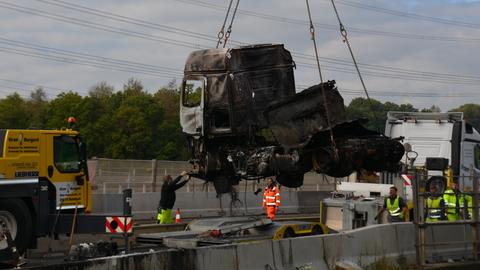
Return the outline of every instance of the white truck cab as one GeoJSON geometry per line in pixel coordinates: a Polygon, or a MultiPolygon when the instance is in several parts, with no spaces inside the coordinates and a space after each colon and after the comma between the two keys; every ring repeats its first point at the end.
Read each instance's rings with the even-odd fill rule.
{"type": "MultiPolygon", "coordinates": [[[[411,147],[418,155],[414,162],[414,166],[424,166],[427,157],[443,158],[448,159],[448,164],[452,170],[454,178],[458,180],[461,190],[467,191],[472,189],[471,169],[475,170],[478,176],[480,173],[480,134],[476,129],[464,120],[463,113],[459,112],[435,113],[413,112],[388,112],[385,133],[390,138],[404,137],[403,143],[409,143],[411,147]]],[[[404,156],[404,160],[406,163],[406,156],[404,156]]]]}

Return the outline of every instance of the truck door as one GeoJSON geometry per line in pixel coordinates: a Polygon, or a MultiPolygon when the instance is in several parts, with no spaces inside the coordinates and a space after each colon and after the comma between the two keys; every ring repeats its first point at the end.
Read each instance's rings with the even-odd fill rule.
{"type": "Polygon", "coordinates": [[[203,116],[204,108],[204,93],[206,85],[206,81],[204,77],[197,77],[193,78],[189,78],[184,80],[182,87],[181,95],[180,114],[180,120],[183,131],[184,132],[190,135],[196,135],[201,136],[204,132],[204,120],[203,116]]]}
{"type": "Polygon", "coordinates": [[[459,180],[460,188],[463,190],[472,190],[473,184],[471,176],[474,171],[476,175],[480,175],[479,165],[480,144],[475,142],[467,141],[462,141],[462,147],[461,158],[459,180]]]}
{"type": "Polygon", "coordinates": [[[81,162],[79,145],[76,138],[68,135],[56,135],[48,138],[48,150],[53,149],[53,155],[47,155],[48,162],[47,173],[49,180],[53,183],[56,188],[57,209],[71,209],[76,207],[81,208],[85,208],[88,202],[87,202],[84,185],[86,185],[86,180],[82,169],[81,162]]]}
{"type": "Polygon", "coordinates": [[[474,164],[473,168],[475,173],[475,177],[480,181],[480,143],[477,143],[474,147],[474,164]]]}

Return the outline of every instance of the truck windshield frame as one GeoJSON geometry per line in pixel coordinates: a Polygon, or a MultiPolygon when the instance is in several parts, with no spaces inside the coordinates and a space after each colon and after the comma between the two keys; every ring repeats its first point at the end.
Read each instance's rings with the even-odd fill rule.
{"type": "Polygon", "coordinates": [[[81,156],[79,146],[77,141],[73,137],[65,135],[60,136],[54,136],[54,162],[55,166],[59,172],[64,173],[79,173],[81,170],[81,156]]]}
{"type": "Polygon", "coordinates": [[[182,87],[182,104],[183,106],[192,108],[201,106],[202,104],[203,94],[205,90],[206,84],[206,79],[203,77],[189,77],[184,79],[182,87]]]}

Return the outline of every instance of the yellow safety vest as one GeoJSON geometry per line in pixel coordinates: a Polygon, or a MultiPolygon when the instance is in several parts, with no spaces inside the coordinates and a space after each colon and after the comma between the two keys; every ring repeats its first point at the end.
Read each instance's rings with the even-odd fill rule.
{"type": "Polygon", "coordinates": [[[387,197],[386,199],[387,203],[387,208],[389,212],[390,216],[394,217],[399,216],[397,217],[403,218],[403,213],[399,206],[399,196],[397,196],[394,201],[392,205],[390,198],[391,197],[387,197]]]}
{"type": "Polygon", "coordinates": [[[440,205],[442,198],[443,197],[438,197],[433,199],[429,197],[427,200],[427,216],[426,221],[429,222],[433,222],[441,220],[442,216],[442,208],[441,210],[440,205]]]}
{"type": "Polygon", "coordinates": [[[459,209],[463,207],[460,205],[463,200],[462,195],[460,194],[455,194],[453,190],[449,188],[445,192],[443,196],[443,198],[447,207],[447,214],[456,215],[454,214],[459,214],[459,209]],[[457,197],[458,195],[458,199],[457,201],[457,197]]]}

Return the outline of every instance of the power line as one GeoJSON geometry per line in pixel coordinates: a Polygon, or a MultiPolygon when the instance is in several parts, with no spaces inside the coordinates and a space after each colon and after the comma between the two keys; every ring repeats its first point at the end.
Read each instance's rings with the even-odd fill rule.
{"type": "MultiPolygon", "coordinates": [[[[22,90],[24,88],[19,88],[19,86],[13,86],[15,87],[4,85],[2,85],[6,88],[11,88],[15,90],[28,91],[31,93],[37,89],[37,88],[41,88],[45,91],[47,95],[57,95],[61,93],[67,92],[69,91],[58,87],[57,87],[36,83],[21,81],[3,78],[0,78],[0,82],[1,81],[12,84],[18,85],[22,85],[26,86],[33,87],[33,89],[29,90],[28,89],[22,90]]],[[[75,90],[75,92],[83,95],[87,95],[88,93],[87,91],[83,90],[84,91],[75,90]]]]}
{"type": "Polygon", "coordinates": [[[79,57],[103,63],[107,63],[124,66],[136,68],[143,70],[165,72],[173,72],[177,74],[182,74],[183,70],[142,63],[131,61],[100,56],[68,50],[49,47],[41,45],[20,41],[12,40],[13,39],[0,38],[0,43],[15,46],[31,49],[38,50],[50,53],[60,54],[66,56],[79,57]]]}
{"type": "MultiPolygon", "coordinates": [[[[458,82],[463,83],[469,83],[473,81],[468,81],[462,80],[462,78],[467,79],[478,80],[478,77],[452,74],[447,74],[426,72],[420,71],[401,69],[395,69],[395,68],[364,64],[360,63],[361,66],[370,70],[377,70],[390,71],[403,74],[405,76],[393,75],[386,75],[381,73],[377,73],[378,77],[385,77],[385,76],[398,78],[399,79],[405,79],[416,78],[420,76],[425,77],[424,81],[429,81],[428,79],[436,76],[435,80],[429,80],[435,82],[439,82],[454,83],[458,82]],[[447,81],[445,80],[445,76],[449,76],[451,80],[447,81]]],[[[343,65],[347,65],[351,66],[352,64],[344,60],[340,60],[331,58],[322,58],[322,61],[330,62],[336,64],[343,65]]],[[[305,59],[314,60],[313,56],[294,52],[293,54],[305,59]]],[[[348,73],[352,73],[348,70],[346,70],[337,68],[336,71],[348,73]]],[[[172,41],[179,42],[188,47],[192,45],[188,43],[176,40],[172,41]]],[[[36,10],[36,15],[43,16],[38,13],[42,11],[36,10]]],[[[373,72],[368,75],[373,76],[377,75],[373,72]]],[[[118,33],[123,34],[129,35],[128,33],[118,33]]],[[[69,18],[70,17],[62,16],[65,18],[69,18]]],[[[155,40],[155,41],[163,42],[159,40],[155,40]]],[[[96,10],[97,13],[101,11],[96,10]]],[[[143,34],[145,33],[135,32],[138,33],[143,34]]],[[[21,12],[26,10],[20,10],[21,12]]],[[[26,12],[29,13],[30,10],[26,12]]],[[[86,20],[81,20],[84,22],[86,20]]],[[[74,22],[69,22],[74,24],[74,22]]],[[[95,23],[89,22],[91,24],[95,23]]],[[[143,21],[144,23],[147,21],[143,21]]],[[[307,65],[304,66],[308,67],[307,65]]],[[[333,68],[330,69],[334,70],[333,68]]]]}
{"type": "Polygon", "coordinates": [[[32,15],[34,15],[72,24],[86,27],[104,31],[112,33],[121,34],[129,36],[148,40],[161,42],[173,45],[190,48],[191,49],[198,49],[205,48],[208,46],[201,46],[197,44],[189,43],[172,39],[160,37],[153,35],[125,29],[110,26],[105,24],[93,23],[89,21],[79,19],[61,15],[56,14],[42,10],[31,8],[26,7],[3,1],[0,1],[0,7],[11,10],[32,15]]]}
{"type": "Polygon", "coordinates": [[[24,42],[16,41],[9,39],[0,38],[0,44],[5,44],[6,46],[0,46],[0,51],[10,53],[37,58],[53,61],[81,65],[125,72],[142,74],[156,77],[173,78],[182,77],[182,71],[176,69],[145,64],[129,61],[104,57],[64,50],[61,50],[49,47],[24,42]],[[13,48],[8,46],[15,46],[13,48]]]}
{"type": "Polygon", "coordinates": [[[112,66],[113,65],[104,65],[82,60],[76,59],[69,59],[60,57],[56,57],[36,52],[37,53],[32,53],[28,51],[23,50],[4,47],[0,47],[0,52],[5,52],[20,55],[32,57],[47,60],[58,62],[73,64],[85,66],[94,67],[110,70],[112,70],[130,73],[134,73],[152,76],[155,77],[169,78],[170,79],[175,78],[175,74],[163,73],[157,73],[147,72],[143,71],[112,66]]]}
{"type": "Polygon", "coordinates": [[[455,20],[436,17],[417,14],[401,11],[390,9],[384,8],[377,6],[361,3],[356,1],[344,0],[337,0],[339,4],[347,6],[361,9],[379,13],[387,14],[404,18],[408,18],[417,20],[426,21],[448,25],[454,26],[471,28],[476,29],[480,29],[480,24],[477,24],[468,22],[464,22],[455,20]]]}
{"type": "Polygon", "coordinates": [[[0,83],[0,93],[2,93],[7,95],[11,95],[15,93],[16,93],[23,98],[28,99],[29,97],[29,95],[27,94],[23,94],[18,92],[25,92],[29,90],[26,90],[18,88],[13,88],[9,86],[1,85],[0,83]],[[14,91],[12,94],[12,90],[14,90],[14,91]]]}
{"type": "MultiPolygon", "coordinates": [[[[147,75],[157,77],[170,78],[181,78],[183,75],[182,70],[172,68],[146,64],[137,62],[99,56],[54,48],[10,39],[0,38],[0,44],[4,44],[8,46],[14,46],[13,48],[9,47],[0,47],[0,51],[20,55],[58,62],[88,66],[110,70],[147,75]]],[[[365,71],[366,76],[385,78],[407,79],[421,81],[444,83],[469,85],[474,84],[478,84],[480,80],[463,79],[463,80],[451,78],[445,79],[425,76],[403,75],[381,72],[373,72],[365,71]]],[[[325,70],[335,71],[352,74],[355,72],[352,69],[342,68],[326,65],[325,70]]],[[[297,66],[314,69],[316,67],[310,63],[297,62],[297,66]]]]}
{"type": "MultiPolygon", "coordinates": [[[[448,98],[466,98],[470,97],[474,98],[478,97],[478,94],[473,92],[453,93],[448,93],[444,94],[425,92],[409,92],[394,90],[385,90],[383,91],[369,91],[373,96],[396,97],[404,97],[427,98],[433,98],[437,97],[439,98],[443,97],[448,98]]],[[[339,87],[338,88],[342,95],[353,96],[357,96],[363,93],[363,89],[351,89],[339,87]]],[[[297,84],[299,88],[298,90],[303,90],[311,86],[307,85],[297,84]]]]}
{"type": "MultiPolygon", "coordinates": [[[[442,78],[448,77],[457,79],[460,78],[478,80],[480,80],[480,75],[477,76],[473,75],[451,74],[446,73],[430,72],[418,70],[408,69],[395,67],[391,67],[379,65],[362,63],[358,62],[359,66],[371,70],[386,71],[395,72],[401,74],[420,76],[426,76],[442,78]]],[[[330,63],[343,66],[347,66],[351,67],[352,65],[351,61],[343,60],[334,58],[324,57],[320,57],[321,61],[326,63],[330,63]]],[[[314,56],[304,54],[296,52],[292,52],[292,56],[293,55],[297,58],[312,60],[314,56]]]]}
{"type": "MultiPolygon", "coordinates": [[[[451,37],[406,33],[400,33],[396,32],[375,30],[352,27],[348,27],[350,32],[379,36],[383,36],[406,39],[434,41],[463,42],[471,42],[476,43],[480,42],[480,38],[465,38],[451,37]]],[[[290,24],[301,25],[308,25],[309,21],[278,16],[240,9],[236,12],[243,15],[254,17],[266,20],[290,24]]],[[[216,10],[226,10],[225,6],[198,0],[173,0],[175,1],[216,10]]],[[[338,26],[332,24],[314,23],[315,27],[327,30],[338,31],[338,26]]]]}
{"type": "MultiPolygon", "coordinates": [[[[216,41],[216,37],[198,33],[175,27],[173,27],[138,19],[100,10],[87,7],[59,0],[52,1],[44,0],[35,0],[37,1],[60,7],[98,16],[103,18],[106,17],[110,19],[122,22],[131,23],[135,25],[152,28],[163,31],[166,29],[183,36],[183,32],[190,34],[185,36],[200,38],[211,41],[216,41]],[[60,4],[51,2],[59,2],[60,4]]],[[[417,76],[420,72],[422,75],[437,76],[444,78],[446,76],[458,78],[459,77],[468,78],[469,76],[453,74],[437,73],[413,70],[401,69],[396,68],[396,70],[409,73],[417,76]]],[[[347,65],[352,66],[351,61],[340,60],[332,58],[321,57],[322,61],[343,65],[347,65]]],[[[360,63],[358,64],[364,68],[383,70],[393,69],[395,68],[360,63]]],[[[311,60],[315,60],[315,57],[311,55],[307,55],[296,52],[291,53],[297,57],[311,60]]],[[[247,43],[236,41],[232,41],[238,45],[245,44],[247,43]]],[[[480,77],[470,76],[470,78],[477,79],[480,77]]]]}
{"type": "Polygon", "coordinates": [[[58,0],[53,1],[41,0],[34,0],[42,3],[77,11],[79,12],[97,16],[103,18],[107,18],[111,20],[127,23],[139,26],[162,31],[185,36],[206,40],[207,41],[216,42],[217,38],[213,36],[209,36],[199,33],[166,25],[135,18],[122,15],[102,10],[95,9],[88,7],[64,1],[58,0]]]}
{"type": "MultiPolygon", "coordinates": [[[[385,70],[402,74],[387,74],[379,72],[369,72],[368,75],[383,78],[409,79],[443,83],[467,84],[476,83],[479,77],[450,74],[433,73],[402,69],[395,69],[390,67],[376,66],[376,65],[360,64],[365,66],[371,70],[385,70]],[[445,80],[445,76],[449,77],[449,80],[445,80]]],[[[115,70],[119,71],[130,72],[134,72],[147,75],[152,75],[150,70],[145,70],[144,66],[152,67],[154,65],[148,65],[140,63],[135,63],[135,69],[125,69],[125,65],[131,68],[131,61],[119,60],[114,61],[122,61],[122,66],[120,71],[117,65],[115,70]]],[[[330,58],[325,60],[335,64],[346,65],[347,61],[330,58]]],[[[345,73],[351,73],[351,70],[333,67],[326,67],[328,69],[345,73]]],[[[166,71],[161,77],[180,76],[180,70],[176,70],[175,74],[169,73],[167,69],[168,76],[165,76],[166,71]]],[[[298,53],[294,53],[305,59],[313,60],[313,56],[298,53]]],[[[302,66],[309,68],[315,68],[311,65],[298,63],[302,66]]],[[[183,45],[188,46],[192,45],[182,41],[174,40],[176,42],[182,42],[183,45]]],[[[41,16],[41,10],[35,10],[37,15],[41,16]]],[[[116,32],[116,33],[130,35],[127,33],[120,33],[116,32]]],[[[66,19],[70,17],[62,16],[66,19]]],[[[103,62],[107,58],[102,58],[103,62]]],[[[103,65],[103,69],[108,66],[103,65]]],[[[21,13],[26,10],[20,10],[21,13]]],[[[85,56],[90,56],[86,54],[82,54],[85,56]]],[[[154,40],[157,41],[164,42],[160,40],[154,40]]],[[[27,55],[23,51],[23,55],[27,55]]],[[[351,66],[351,62],[347,65],[351,66]]],[[[29,13],[30,9],[26,12],[29,13]]],[[[11,49],[10,52],[14,53],[11,49]]],[[[73,63],[70,60],[69,63],[73,63]]],[[[96,67],[100,67],[97,64],[96,67]]],[[[89,22],[91,24],[95,23],[89,22]]],[[[136,32],[142,34],[144,33],[136,32]]]]}
{"type": "Polygon", "coordinates": [[[28,82],[21,81],[15,80],[10,79],[0,78],[0,81],[4,81],[4,82],[16,84],[21,85],[33,86],[37,88],[38,87],[40,87],[44,89],[50,89],[60,91],[64,91],[63,89],[55,87],[50,86],[46,86],[42,84],[36,84],[28,82]]]}
{"type": "MultiPolygon", "coordinates": [[[[438,78],[430,78],[422,76],[406,75],[388,73],[378,72],[374,72],[364,71],[363,74],[370,77],[385,78],[389,78],[407,80],[429,82],[448,84],[471,85],[478,85],[479,81],[477,80],[460,80],[450,79],[450,80],[438,78]]],[[[358,74],[352,69],[341,68],[324,65],[323,66],[325,70],[334,71],[350,74],[358,74]]],[[[296,62],[298,67],[305,67],[313,69],[315,66],[312,64],[304,63],[300,62],[296,62]]]]}

